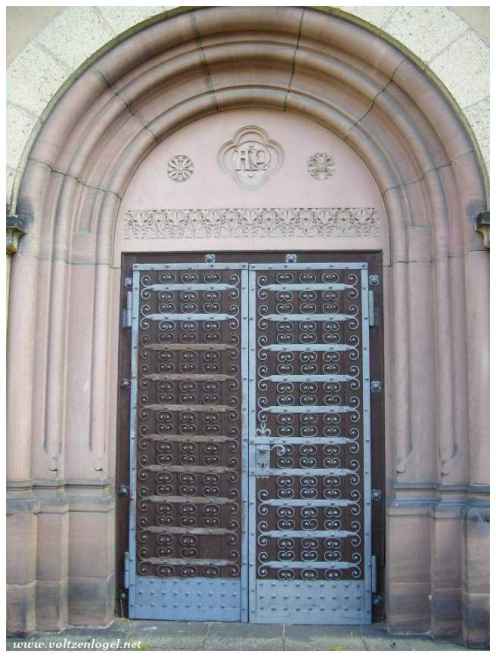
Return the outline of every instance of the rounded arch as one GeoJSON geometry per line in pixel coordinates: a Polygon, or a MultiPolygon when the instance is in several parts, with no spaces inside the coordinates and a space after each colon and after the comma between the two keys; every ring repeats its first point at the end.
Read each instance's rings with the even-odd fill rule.
{"type": "MultiPolygon", "coordinates": [[[[17,54],[8,71],[10,105],[8,109],[9,136],[8,153],[8,189],[10,211],[14,212],[19,180],[23,170],[25,158],[38,131],[60,96],[94,60],[134,33],[193,8],[135,7],[75,7],[55,10],[55,16],[40,33],[33,32],[33,40],[25,50],[18,51],[18,44],[12,44],[12,55],[17,54]],[[72,43],[68,49],[65,34],[72,36],[72,43]],[[25,94],[26,83],[30,89],[30,95],[25,94]],[[68,69],[72,73],[66,78],[68,69]]],[[[413,9],[402,7],[362,7],[344,8],[314,8],[330,15],[341,16],[378,34],[416,62],[453,101],[455,109],[469,131],[475,131],[486,164],[482,166],[487,176],[488,154],[488,132],[484,118],[487,113],[488,97],[487,87],[488,57],[487,35],[484,29],[483,8],[477,8],[466,11],[451,7],[426,7],[413,9]],[[468,93],[465,80],[475,81],[468,93]]],[[[17,22],[26,18],[15,14],[11,19],[17,22]]],[[[42,21],[46,21],[46,13],[41,14],[42,21]]]]}
{"type": "Polygon", "coordinates": [[[386,207],[390,256],[383,269],[390,308],[386,320],[390,347],[387,382],[390,393],[387,425],[391,452],[390,481],[416,484],[428,478],[440,484],[465,485],[482,474],[473,470],[482,462],[467,458],[472,445],[483,444],[485,427],[480,422],[480,400],[468,395],[469,386],[484,387],[484,374],[469,348],[474,330],[466,318],[483,299],[470,296],[476,279],[487,265],[471,257],[482,250],[481,240],[472,227],[477,214],[486,209],[487,201],[476,145],[449,100],[421,68],[397,47],[340,14],[295,7],[217,8],[191,10],[148,25],[95,58],[52,108],[30,151],[19,191],[17,211],[28,219],[30,230],[22,242],[13,267],[9,341],[21,364],[10,368],[9,434],[17,444],[8,454],[9,479],[18,481],[113,480],[112,367],[101,367],[117,358],[110,337],[115,321],[113,299],[116,283],[112,252],[120,203],[136,169],[153,148],[173,132],[202,117],[239,108],[256,107],[303,114],[340,136],[364,161],[380,189],[386,207]],[[433,339],[423,345],[422,360],[434,357],[433,399],[427,400],[417,391],[425,378],[415,361],[416,304],[426,304],[433,339]],[[64,393],[69,375],[86,381],[85,403],[89,405],[88,442],[83,446],[70,442],[70,428],[78,419],[64,393]],[[70,349],[78,337],[73,318],[81,316],[70,288],[84,266],[91,271],[85,326],[89,365],[70,349]],[[87,450],[81,472],[65,458],[68,449],[87,450]],[[424,403],[428,419],[427,441],[415,417],[424,403]],[[81,216],[88,229],[79,230],[81,216]]]}
{"type": "MultiPolygon", "coordinates": [[[[385,160],[394,163],[390,187],[413,183],[419,175],[472,154],[472,167],[483,180],[481,168],[477,165],[478,148],[449,95],[432,74],[426,74],[411,53],[365,27],[365,23],[343,11],[289,8],[266,8],[258,21],[247,9],[209,8],[200,10],[172,11],[144,22],[138,32],[130,31],[92,57],[68,88],[63,88],[47,109],[47,115],[30,151],[26,169],[29,176],[30,163],[37,159],[65,173],[84,179],[83,158],[94,163],[104,150],[118,154],[110,137],[104,147],[98,137],[113,123],[111,131],[116,135],[127,114],[135,112],[137,122],[150,97],[167,86],[170,98],[155,116],[147,115],[133,137],[139,137],[139,132],[153,133],[154,141],[164,138],[169,131],[195,118],[188,116],[187,102],[197,115],[244,105],[275,107],[284,111],[303,111],[353,142],[360,139],[354,133],[373,134],[367,127],[371,114],[390,123],[378,142],[385,160]],[[235,79],[217,88],[213,79],[217,69],[234,70],[237,65],[259,71],[270,68],[274,73],[272,81],[266,74],[246,85],[235,79]],[[305,87],[305,75],[309,80],[321,75],[322,84],[333,85],[335,91],[319,89],[319,95],[305,87]],[[189,98],[185,85],[181,91],[180,76],[195,76],[199,83],[189,98]],[[67,173],[63,168],[70,160],[75,143],[80,152],[67,173]],[[229,43],[218,42],[217,34],[229,34],[229,43]],[[82,123],[92,126],[81,141],[82,123]],[[328,114],[333,111],[342,115],[331,121],[328,114]],[[385,140],[387,132],[390,138],[397,137],[394,145],[385,140]],[[236,42],[237,36],[247,33],[251,36],[236,42]],[[242,98],[242,87],[249,89],[247,98],[242,98]],[[56,160],[63,144],[63,159],[56,160]],[[48,151],[42,145],[51,142],[48,151]],[[399,158],[401,145],[406,147],[399,158]],[[402,166],[406,170],[398,176],[402,166]]],[[[24,194],[21,184],[19,213],[27,213],[22,207],[24,194]]],[[[118,175],[103,164],[103,176],[118,175]]],[[[94,168],[92,179],[105,184],[94,168]]],[[[484,206],[486,194],[483,190],[479,195],[484,206]]],[[[121,149],[120,156],[127,158],[131,145],[127,152],[121,149]]]]}

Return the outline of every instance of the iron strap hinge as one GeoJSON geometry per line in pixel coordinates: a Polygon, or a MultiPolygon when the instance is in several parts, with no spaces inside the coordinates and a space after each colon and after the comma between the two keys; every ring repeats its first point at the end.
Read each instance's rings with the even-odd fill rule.
{"type": "Polygon", "coordinates": [[[384,602],[383,594],[378,593],[379,589],[378,573],[377,566],[377,557],[374,555],[372,555],[371,560],[371,589],[372,605],[376,607],[378,606],[382,606],[384,602]]]}
{"type": "Polygon", "coordinates": [[[383,384],[381,380],[373,380],[371,381],[370,382],[370,392],[373,393],[378,393],[382,392],[383,388],[383,384]]]}
{"type": "Polygon", "coordinates": [[[371,591],[374,595],[377,591],[377,569],[376,556],[372,554],[371,561],[371,591]]]}
{"type": "Polygon", "coordinates": [[[126,293],[126,300],[124,308],[122,310],[122,323],[121,321],[122,328],[130,328],[132,320],[132,291],[128,290],[126,293]]]}
{"type": "Polygon", "coordinates": [[[369,283],[368,300],[369,327],[375,327],[378,325],[377,321],[375,305],[375,298],[374,291],[370,288],[379,287],[381,279],[380,274],[370,274],[368,280],[369,283]]]}
{"type": "Polygon", "coordinates": [[[376,322],[375,303],[374,294],[373,290],[369,289],[368,294],[368,307],[369,323],[369,327],[374,327],[377,325],[376,322]]]}
{"type": "Polygon", "coordinates": [[[383,493],[381,489],[372,489],[371,494],[372,502],[377,503],[377,502],[381,502],[383,498],[383,493]]]}
{"type": "Polygon", "coordinates": [[[374,273],[373,274],[369,274],[369,286],[371,287],[375,287],[380,285],[381,278],[380,274],[374,273]]]}
{"type": "Polygon", "coordinates": [[[130,574],[129,559],[129,552],[125,552],[124,555],[124,588],[129,591],[129,578],[130,574]]]}
{"type": "Polygon", "coordinates": [[[123,483],[122,482],[119,486],[117,493],[119,497],[130,497],[130,490],[129,486],[123,483]]]}

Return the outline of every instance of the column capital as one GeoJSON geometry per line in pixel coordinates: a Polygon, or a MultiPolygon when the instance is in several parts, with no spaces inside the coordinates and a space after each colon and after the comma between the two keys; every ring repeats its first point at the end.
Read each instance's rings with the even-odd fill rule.
{"type": "Polygon", "coordinates": [[[490,247],[490,211],[483,211],[478,214],[476,218],[475,230],[482,236],[483,240],[483,244],[488,250],[490,247]]]}
{"type": "Polygon", "coordinates": [[[18,215],[11,215],[7,214],[6,221],[6,251],[7,255],[12,255],[16,253],[18,249],[19,240],[27,233],[27,221],[25,217],[18,215]]]}

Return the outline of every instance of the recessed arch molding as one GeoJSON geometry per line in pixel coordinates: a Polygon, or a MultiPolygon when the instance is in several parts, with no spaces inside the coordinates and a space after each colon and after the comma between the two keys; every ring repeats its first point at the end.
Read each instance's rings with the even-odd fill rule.
{"type": "Polygon", "coordinates": [[[464,636],[469,642],[484,642],[487,631],[487,593],[479,565],[471,563],[486,547],[487,516],[470,510],[487,507],[488,463],[487,377],[488,305],[488,252],[475,228],[478,215],[488,210],[484,178],[474,143],[447,97],[414,61],[378,35],[342,16],[299,7],[212,7],[183,13],[152,23],[93,60],[55,104],[31,147],[19,189],[16,211],[27,227],[12,266],[9,324],[8,478],[9,486],[9,626],[12,630],[59,629],[68,624],[107,624],[113,616],[116,569],[113,546],[116,381],[111,376],[117,356],[113,338],[119,275],[113,256],[118,215],[127,188],[141,162],[169,135],[203,117],[242,108],[264,108],[303,115],[339,136],[360,156],[376,181],[386,207],[388,256],[384,261],[387,409],[386,615],[390,628],[464,636]],[[86,526],[101,530],[101,555],[87,555],[86,526]],[[43,553],[50,536],[51,554],[43,553]]]}

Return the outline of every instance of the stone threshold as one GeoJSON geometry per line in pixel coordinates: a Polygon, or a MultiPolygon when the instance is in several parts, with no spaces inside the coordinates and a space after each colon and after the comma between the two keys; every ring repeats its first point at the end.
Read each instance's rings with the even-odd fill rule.
{"type": "Polygon", "coordinates": [[[11,636],[7,638],[7,650],[128,650],[158,650],[241,651],[259,650],[274,651],[408,651],[412,650],[429,651],[453,651],[468,649],[454,640],[437,640],[425,635],[389,634],[383,624],[360,626],[259,624],[210,622],[143,621],[130,621],[126,619],[118,619],[106,628],[72,628],[59,632],[38,632],[22,638],[11,636]]]}

